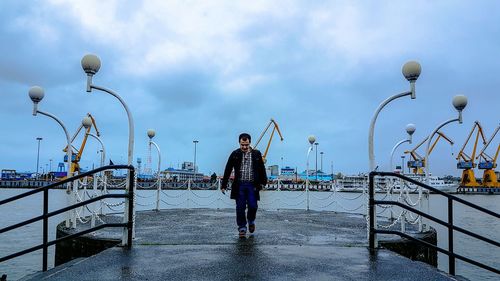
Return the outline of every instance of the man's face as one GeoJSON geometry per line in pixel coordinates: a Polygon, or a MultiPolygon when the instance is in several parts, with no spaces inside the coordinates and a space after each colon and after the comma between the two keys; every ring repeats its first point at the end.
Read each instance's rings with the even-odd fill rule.
{"type": "Polygon", "coordinates": [[[239,143],[240,143],[240,148],[243,152],[247,152],[249,150],[250,146],[250,142],[247,138],[246,140],[241,139],[239,143]]]}

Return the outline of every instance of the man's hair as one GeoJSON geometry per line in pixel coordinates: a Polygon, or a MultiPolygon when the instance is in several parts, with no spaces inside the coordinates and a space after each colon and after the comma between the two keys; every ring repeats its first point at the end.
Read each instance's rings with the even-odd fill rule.
{"type": "Polygon", "coordinates": [[[243,133],[239,135],[239,141],[243,140],[244,141],[249,140],[247,141],[251,142],[251,136],[247,133],[243,133]]]}

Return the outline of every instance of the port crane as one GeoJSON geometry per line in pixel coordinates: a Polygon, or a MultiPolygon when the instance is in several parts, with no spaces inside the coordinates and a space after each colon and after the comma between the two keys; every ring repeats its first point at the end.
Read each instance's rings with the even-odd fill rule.
{"type": "Polygon", "coordinates": [[[267,146],[262,156],[264,163],[266,163],[266,159],[268,151],[274,135],[275,131],[277,131],[280,137],[281,142],[282,141],[284,140],[281,133],[278,125],[275,120],[271,118],[270,121],[264,130],[261,134],[254,146],[254,148],[256,148],[262,139],[266,132],[267,132],[271,125],[273,125],[273,127],[272,131],[270,135],[270,138],[267,144],[267,146]]]}
{"type": "Polygon", "coordinates": [[[494,170],[497,166],[496,162],[499,155],[500,149],[500,142],[498,143],[496,151],[493,157],[489,156],[485,151],[489,146],[492,142],[500,129],[500,124],[499,124],[490,138],[486,144],[479,153],[476,159],[479,159],[478,168],[484,170],[482,180],[482,185],[485,187],[500,187],[500,183],[494,170]]]}
{"type": "MultiPolygon", "coordinates": [[[[409,168],[412,168],[413,173],[421,175],[424,174],[423,167],[425,167],[425,159],[419,154],[415,151],[423,144],[428,140],[429,136],[425,137],[420,143],[411,150],[408,150],[403,153],[407,154],[411,154],[410,155],[413,160],[409,160],[407,164],[409,168]]],[[[429,155],[431,154],[434,148],[438,142],[441,138],[446,140],[451,145],[455,144],[454,143],[454,142],[442,132],[438,131],[437,133],[438,137],[436,138],[432,144],[429,149],[429,155]]]]}
{"type": "Polygon", "coordinates": [[[475,121],[473,126],[464,144],[458,154],[456,159],[458,160],[457,167],[459,169],[463,169],[462,175],[461,177],[460,186],[471,187],[476,187],[480,185],[476,180],[474,173],[474,169],[477,165],[474,161],[476,157],[477,144],[481,136],[484,146],[486,143],[486,139],[482,128],[479,121],[475,121]],[[464,152],[464,151],[474,132],[476,132],[474,144],[472,152],[470,156],[464,152]]]}
{"type": "MultiPolygon", "coordinates": [[[[82,131],[82,127],[85,131],[83,132],[85,132],[82,143],[79,149],[77,149],[73,146],[72,145],[72,150],[73,152],[71,161],[70,170],[71,174],[75,173],[76,172],[80,172],[80,169],[79,162],[83,153],[88,137],[89,134],[93,126],[97,136],[99,137],[100,135],[99,131],[96,125],[95,119],[93,117],[90,113],[87,113],[87,117],[89,117],[92,122],[92,125],[85,129],[83,125],[84,124],[81,124],[73,136],[71,140],[71,144],[73,144],[73,142],[81,131],[82,131]]],[[[67,155],[65,155],[64,158],[64,162],[68,162],[67,155]]],[[[67,151],[67,146],[62,150],[65,152],[67,151]]]]}

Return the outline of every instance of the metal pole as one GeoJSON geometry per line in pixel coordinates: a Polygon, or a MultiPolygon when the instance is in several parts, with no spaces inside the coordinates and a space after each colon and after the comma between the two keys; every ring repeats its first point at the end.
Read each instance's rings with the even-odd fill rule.
{"type": "Polygon", "coordinates": [[[91,133],[88,133],[88,136],[90,136],[96,139],[100,144],[102,149],[101,152],[101,166],[104,166],[104,162],[106,153],[104,145],[101,139],[97,136],[91,133]]]}
{"type": "Polygon", "coordinates": [[[320,171],[324,172],[323,171],[323,156],[324,152],[320,152],[320,160],[321,158],[320,165],[321,163],[320,167],[320,171]]]}
{"type": "Polygon", "coordinates": [[[306,171],[306,188],[307,210],[309,210],[309,159],[310,153],[313,149],[313,145],[311,142],[311,145],[308,150],[307,154],[306,171]]]}
{"type": "Polygon", "coordinates": [[[196,159],[197,145],[198,141],[196,140],[193,141],[194,145],[194,165],[193,169],[194,173],[193,174],[193,178],[196,177],[196,159]]]}
{"type": "MultiPolygon", "coordinates": [[[[424,162],[425,170],[426,184],[430,186],[430,182],[429,175],[430,177],[429,164],[429,156],[430,144],[434,135],[443,127],[448,124],[454,122],[458,121],[461,122],[461,118],[455,118],[446,121],[442,123],[430,134],[428,139],[427,140],[424,162]]],[[[419,211],[423,211],[422,204],[423,206],[422,199],[423,191],[421,186],[419,186],[419,211]]],[[[422,218],[420,215],[419,222],[419,231],[423,231],[423,223],[422,218]]]]}
{"type": "Polygon", "coordinates": [[[403,154],[401,157],[402,161],[401,168],[401,174],[404,174],[404,161],[405,157],[403,154]]]}
{"type": "MultiPolygon", "coordinates": [[[[453,200],[449,196],[448,201],[448,224],[449,222],[448,229],[448,251],[452,253],[454,253],[454,246],[453,227],[452,229],[453,223],[453,200]]],[[[455,257],[451,255],[448,255],[449,259],[449,271],[451,275],[455,275],[455,257]]]]}
{"type": "MultiPolygon", "coordinates": [[[[127,165],[133,166],[134,135],[134,122],[133,117],[127,105],[124,101],[118,94],[111,90],[103,87],[97,86],[92,84],[92,75],[88,74],[87,77],[87,92],[91,92],[92,89],[100,90],[109,94],[117,98],[124,108],[127,114],[128,120],[129,129],[128,152],[127,165]]],[[[133,206],[129,206],[131,202],[134,205],[134,200],[125,200],[124,212],[128,213],[131,208],[133,217],[135,218],[135,209],[133,206]]],[[[130,179],[131,175],[130,169],[127,173],[127,180],[126,191],[130,193],[130,184],[134,182],[130,179]]],[[[122,245],[125,245],[130,238],[128,236],[130,233],[124,230],[124,234],[122,240],[122,245]]],[[[135,237],[135,227],[133,224],[131,233],[135,237]]],[[[135,193],[135,190],[131,191],[132,197],[135,193]]],[[[135,189],[136,188],[135,184],[132,184],[132,188],[135,189]]],[[[124,217],[123,221],[126,222],[127,218],[124,217]]],[[[134,224],[134,218],[131,223],[134,224]]]]}
{"type": "Polygon", "coordinates": [[[157,151],[158,155],[158,165],[157,174],[158,180],[157,187],[156,206],[156,210],[159,211],[160,203],[160,198],[161,182],[161,178],[160,174],[161,170],[161,153],[159,147],[154,141],[150,140],[150,144],[154,145],[157,151]]]}
{"type": "Polygon", "coordinates": [[[371,172],[369,175],[369,248],[372,250],[376,248],[378,246],[377,239],[375,231],[376,224],[375,215],[376,214],[374,200],[374,176],[371,172]]]}
{"type": "Polygon", "coordinates": [[[402,144],[406,142],[410,142],[410,140],[408,139],[404,139],[400,141],[392,148],[390,156],[390,164],[389,168],[390,172],[392,170],[393,156],[396,149],[402,144]]]}
{"type": "Polygon", "coordinates": [[[429,154],[430,144],[434,135],[443,127],[448,124],[453,122],[458,121],[460,122],[460,118],[455,118],[446,121],[441,124],[432,132],[427,141],[426,148],[425,152],[426,152],[424,160],[425,168],[426,174],[425,172],[426,178],[426,184],[429,185],[429,154]]]}
{"type": "MultiPolygon", "coordinates": [[[[408,95],[412,95],[412,98],[414,98],[412,94],[413,92],[411,91],[407,91],[409,92],[404,92],[393,96],[388,98],[380,104],[371,120],[369,131],[368,141],[369,151],[369,171],[373,171],[375,169],[376,163],[375,165],[374,144],[373,146],[374,131],[376,120],[381,110],[389,103],[394,100],[408,95]]],[[[414,81],[410,84],[414,85],[414,81]]]]}
{"type": "Polygon", "coordinates": [[[315,152],[315,177],[317,182],[318,178],[318,160],[317,162],[318,158],[317,156],[318,154],[318,147],[319,143],[314,143],[316,147],[315,152]]]}
{"type": "Polygon", "coordinates": [[[48,245],[47,247],[48,239],[48,216],[47,218],[48,210],[48,199],[49,201],[48,194],[48,189],[44,189],[43,210],[43,216],[44,214],[43,221],[43,239],[42,268],[43,271],[47,271],[48,267],[48,245]]]}
{"type": "Polygon", "coordinates": [[[39,169],[39,159],[40,145],[40,141],[44,138],[38,137],[36,139],[38,142],[37,157],[36,168],[37,166],[36,171],[36,176],[38,179],[39,169]]]}
{"type": "Polygon", "coordinates": [[[126,212],[124,215],[124,219],[126,219],[127,225],[126,229],[125,227],[124,229],[124,233],[127,233],[126,238],[124,234],[122,241],[126,239],[126,244],[128,249],[130,249],[132,245],[132,240],[134,233],[134,200],[135,180],[134,182],[135,176],[134,170],[128,170],[129,179],[128,180],[129,185],[130,185],[134,186],[134,188],[128,190],[129,197],[126,201],[130,202],[128,204],[129,208],[128,211],[128,215],[126,212]],[[126,213],[128,216],[128,218],[126,218],[126,213]]]}
{"type": "MultiPolygon", "coordinates": [[[[68,132],[65,126],[60,119],[59,119],[55,116],[49,113],[37,110],[36,111],[36,112],[51,118],[54,120],[62,127],[66,137],[67,145],[67,157],[68,159],[67,178],[70,178],[72,175],[70,169],[71,171],[72,151],[72,147],[70,137],[68,132]]],[[[67,196],[69,206],[71,203],[71,192],[73,183],[69,183],[67,190],[68,198],[67,196]]],[[[70,222],[70,218],[72,213],[76,214],[76,211],[68,211],[67,214],[66,223],[66,227],[71,227],[70,222]]],[[[76,227],[76,217],[73,218],[73,223],[72,227],[76,227]]]]}

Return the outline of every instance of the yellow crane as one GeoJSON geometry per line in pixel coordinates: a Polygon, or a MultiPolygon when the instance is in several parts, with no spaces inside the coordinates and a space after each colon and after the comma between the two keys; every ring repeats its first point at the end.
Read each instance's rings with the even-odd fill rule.
{"type": "MultiPolygon", "coordinates": [[[[80,161],[83,152],[87,141],[88,136],[93,126],[97,135],[99,138],[100,134],[96,125],[95,119],[93,117],[89,112],[86,116],[90,118],[92,122],[92,126],[89,127],[85,129],[82,123],[76,131],[71,140],[72,145],[74,141],[78,135],[82,130],[83,127],[85,131],[85,132],[82,143],[79,149],[76,149],[73,145],[72,148],[73,153],[71,161],[70,170],[72,174],[80,171],[79,161],[80,161]]],[[[67,155],[65,155],[64,160],[64,162],[68,162],[67,155]]],[[[65,152],[67,151],[67,146],[62,150],[65,152]]]]}
{"type": "MultiPolygon", "coordinates": [[[[423,167],[425,167],[425,161],[424,157],[423,157],[416,152],[417,149],[428,140],[429,136],[425,137],[420,143],[411,150],[408,150],[403,153],[407,154],[411,154],[410,155],[413,160],[409,160],[407,164],[409,168],[412,168],[413,173],[421,175],[424,174],[423,167]]],[[[437,133],[438,137],[436,138],[432,144],[429,149],[429,155],[431,154],[434,148],[438,142],[441,138],[446,140],[447,141],[453,146],[454,142],[442,132],[438,131],[437,133]]]]}
{"type": "Polygon", "coordinates": [[[477,143],[478,145],[479,137],[481,136],[484,146],[486,143],[486,139],[482,128],[479,121],[475,121],[473,126],[464,144],[458,154],[456,159],[458,160],[457,167],[459,169],[463,169],[461,179],[460,186],[471,187],[476,187],[481,185],[477,182],[474,173],[474,169],[477,165],[474,161],[476,157],[477,143]],[[472,153],[470,156],[464,152],[467,145],[476,130],[476,135],[472,153]]]}
{"type": "Polygon", "coordinates": [[[479,153],[476,159],[479,159],[478,168],[484,170],[482,180],[482,186],[487,187],[500,187],[500,183],[494,170],[497,166],[496,162],[499,155],[500,149],[500,142],[498,143],[496,151],[493,157],[489,156],[485,151],[492,142],[495,137],[500,129],[500,124],[499,124],[490,138],[486,144],[479,153]]]}
{"type": "Polygon", "coordinates": [[[261,134],[254,146],[254,148],[257,148],[258,145],[265,134],[272,124],[273,126],[273,128],[266,148],[263,154],[262,155],[264,163],[266,163],[266,159],[268,151],[274,135],[275,131],[277,131],[280,137],[280,140],[283,141],[283,138],[278,125],[275,120],[271,118],[270,121],[267,126],[261,134]]]}

